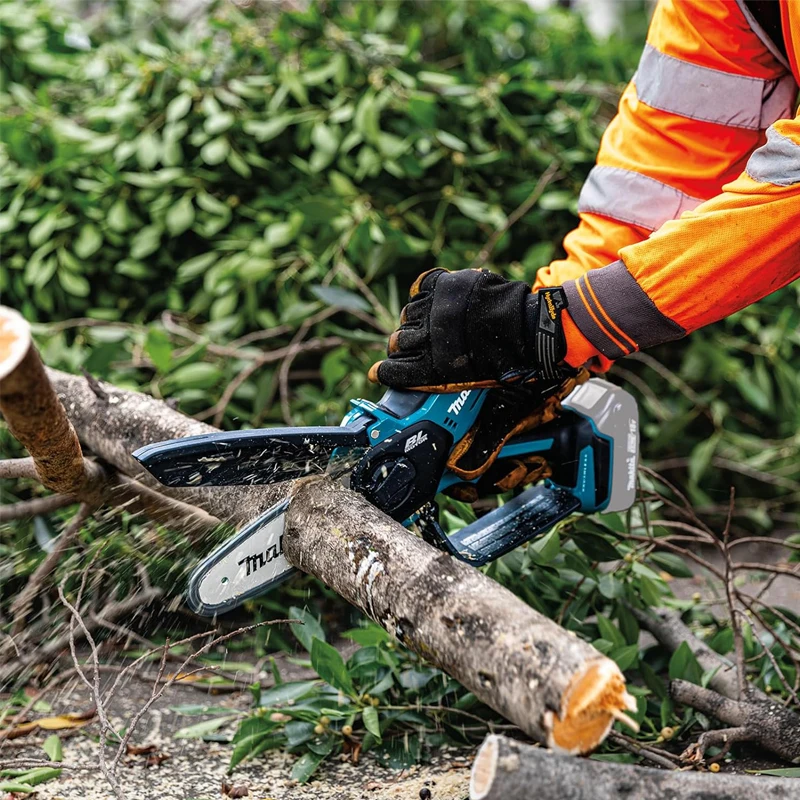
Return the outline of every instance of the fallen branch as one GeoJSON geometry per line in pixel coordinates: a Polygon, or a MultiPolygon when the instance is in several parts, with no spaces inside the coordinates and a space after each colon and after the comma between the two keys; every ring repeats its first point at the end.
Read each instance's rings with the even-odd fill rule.
{"type": "Polygon", "coordinates": [[[685,761],[693,764],[702,760],[707,749],[712,746],[721,746],[727,750],[735,741],[750,741],[791,762],[800,761],[800,715],[778,703],[749,682],[744,682],[744,697],[740,698],[740,685],[737,667],[727,659],[712,650],[692,633],[675,612],[662,609],[654,613],[634,612],[641,625],[649,631],[661,644],[673,652],[684,641],[693,653],[704,673],[713,673],[706,689],[681,680],[671,681],[670,694],[674,700],[718,719],[732,728],[709,731],[701,735],[697,743],[690,746],[683,755],[685,761]]]}
{"type": "Polygon", "coordinates": [[[92,391],[83,378],[49,370],[50,379],[64,403],[83,443],[105,462],[161,492],[195,505],[223,520],[242,525],[292,491],[294,499],[288,515],[285,554],[290,563],[317,576],[415,650],[453,675],[483,700],[536,739],[569,752],[586,752],[602,741],[614,720],[632,703],[617,665],[573,634],[568,633],[479,572],[440,553],[368,504],[363,498],[326,479],[312,479],[292,485],[168,490],[145,475],[129,454],[138,447],[160,440],[213,431],[212,427],[186,417],[151,397],[103,384],[103,397],[92,391]]]}
{"type": "Polygon", "coordinates": [[[40,515],[45,515],[75,503],[75,499],[65,495],[54,494],[48,496],[15,503],[8,505],[0,506],[0,524],[20,519],[24,519],[40,515]]]}
{"type": "Polygon", "coordinates": [[[668,798],[672,800],[752,800],[756,797],[768,797],[772,800],[790,800],[797,797],[797,782],[789,779],[661,770],[652,768],[591,760],[571,759],[497,735],[488,735],[473,762],[469,800],[529,800],[532,796],[539,800],[618,800],[622,798],[668,798]]]}
{"type": "Polygon", "coordinates": [[[85,495],[104,480],[103,470],[96,464],[84,459],[79,441],[63,407],[48,381],[42,362],[32,341],[29,324],[16,312],[0,305],[0,408],[10,431],[28,451],[33,459],[37,474],[43,485],[55,492],[67,495],[85,495]]]}
{"type": "Polygon", "coordinates": [[[777,702],[770,703],[739,701],[726,697],[715,691],[681,680],[675,680],[670,683],[670,693],[674,701],[690,707],[715,718],[732,727],[727,729],[707,731],[701,735],[697,743],[690,746],[684,754],[687,761],[694,762],[701,761],[709,747],[716,746],[724,747],[725,753],[733,742],[750,741],[790,762],[800,762],[800,716],[777,702]]]}

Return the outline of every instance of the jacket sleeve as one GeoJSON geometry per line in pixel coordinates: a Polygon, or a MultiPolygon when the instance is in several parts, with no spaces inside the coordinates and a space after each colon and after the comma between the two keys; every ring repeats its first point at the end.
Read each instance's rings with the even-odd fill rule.
{"type": "Polygon", "coordinates": [[[580,225],[565,238],[566,258],[540,270],[535,287],[564,284],[570,308],[565,318],[569,362],[606,368],[612,361],[638,349],[673,340],[736,311],[784,285],[800,274],[800,127],[800,121],[789,118],[798,89],[784,59],[750,17],[743,2],[720,0],[659,0],[637,71],[621,98],[618,113],[604,135],[595,165],[579,198],[580,225]]]}

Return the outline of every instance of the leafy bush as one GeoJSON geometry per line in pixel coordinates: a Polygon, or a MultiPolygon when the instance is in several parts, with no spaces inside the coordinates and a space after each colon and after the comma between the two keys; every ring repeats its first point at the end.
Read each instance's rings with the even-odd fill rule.
{"type": "MultiPolygon", "coordinates": [[[[626,42],[595,44],[575,15],[537,15],[521,2],[311,3],[306,11],[279,12],[270,2],[244,11],[229,3],[214,6],[207,20],[187,26],[169,24],[155,3],[119,4],[80,24],[61,21],[44,0],[0,0],[0,292],[4,301],[37,322],[46,363],[176,399],[183,411],[233,427],[274,423],[336,424],[352,396],[378,396],[363,376],[382,349],[412,278],[432,265],[460,269],[483,259],[510,277],[532,281],[537,269],[559,253],[561,237],[575,224],[576,198],[613,108],[614,93],[635,68],[639,45],[626,42]],[[551,164],[559,173],[532,207],[513,220],[551,164]]],[[[798,493],[797,293],[792,287],[687,341],[616,368],[617,380],[630,381],[642,403],[644,448],[716,521],[725,513],[730,482],[737,486],[739,527],[766,533],[778,518],[796,522],[798,493]]],[[[638,625],[628,608],[658,605],[670,597],[670,578],[688,575],[684,561],[628,534],[663,535],[648,526],[656,501],[631,512],[568,524],[489,567],[490,573],[538,609],[589,639],[634,676],[644,736],[704,721],[689,711],[678,719],[665,692],[664,674],[702,677],[693,657],[638,648],[638,625]]],[[[426,727],[463,739],[447,713],[406,709],[417,702],[473,710],[474,698],[370,629],[352,636],[364,646],[343,666],[323,645],[304,641],[321,679],[285,705],[293,683],[261,695],[261,709],[238,729],[233,760],[279,745],[303,752],[302,778],[325,756],[343,747],[380,745],[397,759],[397,741],[412,741],[415,758],[426,727]]],[[[201,548],[168,531],[129,521],[123,514],[85,527],[81,546],[98,551],[122,579],[140,562],[171,592],[182,583],[176,575],[201,548]]],[[[41,561],[29,524],[13,523],[1,541],[0,603],[7,603],[41,561]]],[[[275,616],[293,602],[320,607],[336,602],[324,588],[304,579],[247,607],[251,615],[275,616]]],[[[780,692],[781,684],[764,653],[784,664],[785,651],[750,636],[747,655],[760,660],[759,684],[780,692]]],[[[720,652],[732,649],[731,630],[697,608],[695,616],[720,652]]],[[[470,518],[471,509],[450,501],[447,513],[451,528],[470,518]]],[[[21,481],[2,484],[5,500],[38,491],[21,481]]],[[[5,451],[16,452],[7,432],[0,431],[5,451]]],[[[274,633],[271,646],[291,647],[274,633]]]]}

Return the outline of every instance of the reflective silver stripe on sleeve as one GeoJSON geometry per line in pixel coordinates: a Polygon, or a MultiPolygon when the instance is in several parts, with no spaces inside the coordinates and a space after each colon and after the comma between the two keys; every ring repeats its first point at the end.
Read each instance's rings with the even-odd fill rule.
{"type": "Polygon", "coordinates": [[[610,359],[616,359],[633,351],[681,338],[686,334],[685,329],[661,313],[620,260],[600,269],[591,270],[576,281],[565,282],[564,289],[569,302],[568,310],[573,320],[586,338],[602,353],[610,359]]]}
{"type": "Polygon", "coordinates": [[[768,80],[739,75],[697,65],[662,53],[648,44],[644,49],[637,71],[633,79],[639,100],[653,108],[697,120],[751,130],[763,130],[778,119],[788,117],[797,94],[797,87],[791,74],[772,80],[768,80]]]}
{"type": "Polygon", "coordinates": [[[703,202],[653,178],[623,168],[596,166],[591,171],[581,191],[578,204],[578,211],[598,214],[645,228],[652,231],[657,230],[666,221],[677,218],[685,211],[694,209],[703,202]]]}
{"type": "Polygon", "coordinates": [[[800,145],[777,131],[773,126],[767,129],[767,142],[761,147],[754,151],[747,163],[745,171],[755,181],[781,186],[792,186],[800,183],[800,145]]]}
{"type": "Polygon", "coordinates": [[[779,48],[777,48],[769,35],[758,22],[746,4],[745,0],[736,0],[738,6],[751,29],[779,62],[790,72],[791,67],[786,58],[779,48]]]}

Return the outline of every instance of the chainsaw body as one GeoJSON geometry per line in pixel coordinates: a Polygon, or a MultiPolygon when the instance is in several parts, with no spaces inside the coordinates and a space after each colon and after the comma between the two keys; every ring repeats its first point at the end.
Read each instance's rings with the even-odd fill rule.
{"type": "MultiPolygon", "coordinates": [[[[453,448],[477,422],[490,389],[467,390],[446,395],[389,389],[378,403],[356,398],[339,427],[275,428],[203,435],[148,445],[132,455],[158,479],[169,486],[261,485],[327,472],[337,477],[349,477],[350,486],[391,517],[409,526],[417,524],[426,541],[462,560],[478,567],[547,532],[559,521],[576,512],[618,511],[628,508],[635,499],[638,452],[638,410],[633,396],[616,386],[596,377],[579,386],[561,402],[562,410],[554,420],[528,433],[512,437],[501,449],[496,464],[534,454],[545,458],[553,472],[547,480],[529,488],[450,536],[441,527],[435,496],[466,481],[446,466],[453,448]]],[[[189,603],[198,613],[209,615],[228,610],[276,585],[293,571],[282,555],[283,521],[288,502],[282,501],[219,547],[196,568],[190,580],[189,603]]]]}

